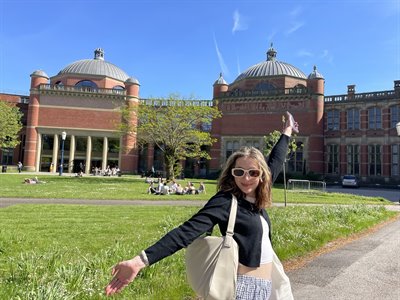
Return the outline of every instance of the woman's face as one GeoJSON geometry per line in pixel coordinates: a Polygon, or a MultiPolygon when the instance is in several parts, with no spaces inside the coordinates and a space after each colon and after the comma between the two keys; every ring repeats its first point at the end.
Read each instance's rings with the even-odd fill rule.
{"type": "MultiPolygon", "coordinates": [[[[239,177],[234,177],[235,182],[242,192],[247,196],[255,198],[256,196],[256,189],[258,186],[260,182],[260,177],[251,177],[248,172],[245,172],[243,176],[239,177]]],[[[241,168],[245,170],[248,170],[253,169],[260,170],[259,165],[255,159],[248,157],[241,157],[237,159],[234,167],[237,168],[241,168]]]]}

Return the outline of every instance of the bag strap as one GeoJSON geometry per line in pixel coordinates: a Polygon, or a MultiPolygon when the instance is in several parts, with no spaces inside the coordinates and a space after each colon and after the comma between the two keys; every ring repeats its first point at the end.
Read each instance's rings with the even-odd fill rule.
{"type": "Polygon", "coordinates": [[[228,224],[227,228],[226,235],[233,236],[234,232],[234,227],[236,219],[237,211],[237,198],[232,193],[232,201],[228,224]]]}

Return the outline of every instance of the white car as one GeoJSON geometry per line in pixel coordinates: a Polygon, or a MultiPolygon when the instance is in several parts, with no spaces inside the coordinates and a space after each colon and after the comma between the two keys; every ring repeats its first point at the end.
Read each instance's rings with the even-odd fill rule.
{"type": "Polygon", "coordinates": [[[342,187],[353,187],[358,188],[359,186],[359,184],[356,176],[352,175],[344,175],[342,181],[342,187]]]}

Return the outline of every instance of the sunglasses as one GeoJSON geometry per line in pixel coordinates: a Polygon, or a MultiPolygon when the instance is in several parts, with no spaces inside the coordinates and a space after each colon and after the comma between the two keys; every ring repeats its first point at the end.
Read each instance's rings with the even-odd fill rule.
{"type": "Polygon", "coordinates": [[[251,177],[258,177],[261,175],[261,171],[257,169],[251,169],[247,170],[240,168],[233,168],[232,171],[232,175],[235,177],[243,177],[246,173],[251,177]]]}

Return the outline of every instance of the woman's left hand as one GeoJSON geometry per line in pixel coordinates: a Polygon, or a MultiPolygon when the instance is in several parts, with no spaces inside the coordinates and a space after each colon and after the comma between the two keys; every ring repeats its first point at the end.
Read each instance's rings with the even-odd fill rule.
{"type": "Polygon", "coordinates": [[[114,266],[112,270],[112,275],[113,277],[109,284],[106,286],[105,291],[106,295],[109,296],[119,292],[135,279],[140,270],[145,267],[145,265],[139,256],[133,257],[133,259],[121,262],[114,266]]]}

